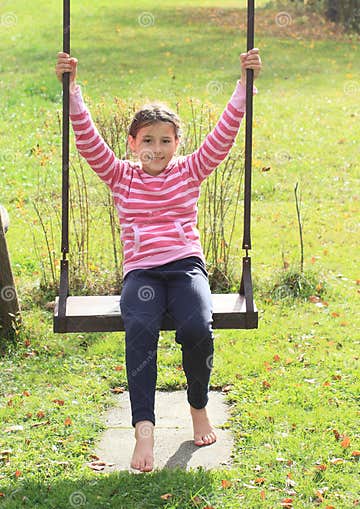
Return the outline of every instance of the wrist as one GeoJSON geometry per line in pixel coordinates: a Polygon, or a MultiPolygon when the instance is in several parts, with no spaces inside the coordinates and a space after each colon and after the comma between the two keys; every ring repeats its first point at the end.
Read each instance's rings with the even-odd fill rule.
{"type": "Polygon", "coordinates": [[[70,85],[69,90],[70,88],[70,93],[72,94],[76,92],[77,84],[76,82],[72,82],[70,85]]]}

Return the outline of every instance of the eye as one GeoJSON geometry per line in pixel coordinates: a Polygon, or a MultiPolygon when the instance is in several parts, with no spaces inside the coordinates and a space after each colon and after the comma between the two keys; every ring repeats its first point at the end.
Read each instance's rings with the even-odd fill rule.
{"type": "Polygon", "coordinates": [[[164,143],[170,143],[170,140],[166,139],[168,140],[163,140],[164,143]]]}

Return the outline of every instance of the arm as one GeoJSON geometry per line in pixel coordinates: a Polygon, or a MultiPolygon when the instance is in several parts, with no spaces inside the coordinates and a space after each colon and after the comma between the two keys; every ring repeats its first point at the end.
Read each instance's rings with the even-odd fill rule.
{"type": "Polygon", "coordinates": [[[70,91],[70,118],[75,136],[76,146],[81,156],[85,158],[88,163],[91,167],[104,182],[112,188],[115,183],[121,179],[120,174],[122,170],[122,162],[116,157],[114,153],[105,142],[99,133],[83,100],[80,87],[81,86],[77,85],[70,91]]]}
{"type": "Polygon", "coordinates": [[[121,179],[122,163],[101,137],[94,124],[90,114],[83,100],[81,92],[80,86],[76,84],[77,66],[78,62],[76,58],[71,58],[68,54],[60,52],[57,57],[57,63],[55,70],[57,77],[61,83],[64,72],[70,72],[70,118],[74,132],[76,141],[76,146],[79,152],[87,161],[90,166],[111,189],[115,183],[121,179]]]}

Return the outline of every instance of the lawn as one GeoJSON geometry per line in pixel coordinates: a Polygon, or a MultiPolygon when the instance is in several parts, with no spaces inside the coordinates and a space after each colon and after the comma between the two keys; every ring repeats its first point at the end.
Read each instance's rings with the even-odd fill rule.
{"type": "MultiPolygon", "coordinates": [[[[254,104],[254,127],[252,259],[260,328],[253,331],[217,331],[212,387],[225,390],[233,409],[228,423],[236,442],[231,470],[159,471],[144,475],[94,473],[87,465],[103,425],[101,414],[114,403],[113,387],[126,387],[124,334],[52,334],[52,311],[46,308],[41,284],[47,256],[45,241],[33,205],[59,207],[61,142],[57,115],[61,107],[61,89],[54,75],[55,55],[61,48],[61,3],[38,1],[36,5],[20,0],[0,3],[0,202],[6,206],[12,219],[7,239],[23,313],[23,325],[16,344],[0,360],[0,508],[63,508],[74,507],[130,509],[233,509],[242,508],[347,509],[360,504],[359,319],[359,197],[360,81],[358,39],[342,36],[321,20],[283,6],[292,22],[285,26],[275,22],[281,8],[264,8],[266,1],[257,2],[256,45],[261,51],[264,66],[254,104]],[[326,283],[326,293],[317,299],[277,301],[266,292],[285,265],[299,266],[299,241],[293,188],[298,181],[301,194],[306,266],[326,283]]],[[[114,97],[129,104],[159,97],[173,107],[179,103],[186,123],[190,118],[189,99],[210,105],[218,115],[230,96],[239,73],[238,56],[246,46],[244,1],[172,1],[121,1],[101,0],[87,4],[73,2],[72,49],[79,61],[79,80],[92,111],[117,106],[114,97]]],[[[162,333],[159,344],[158,389],[185,389],[180,352],[171,333],[162,333]]],[[[111,239],[101,239],[101,217],[94,221],[91,264],[108,268],[111,262],[111,239]]],[[[241,219],[233,246],[233,267],[238,275],[241,256],[241,219]]],[[[86,176],[91,190],[99,185],[89,170],[86,176]]],[[[56,257],[60,258],[59,231],[54,232],[56,257]]],[[[242,147],[244,127],[236,145],[242,147]]]]}

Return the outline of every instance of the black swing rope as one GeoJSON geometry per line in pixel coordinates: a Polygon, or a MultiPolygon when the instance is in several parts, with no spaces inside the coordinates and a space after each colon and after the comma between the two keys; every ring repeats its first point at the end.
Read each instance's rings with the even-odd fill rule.
{"type": "MultiPolygon", "coordinates": [[[[247,312],[254,313],[254,308],[251,274],[251,259],[248,252],[251,248],[251,187],[252,165],[252,129],[253,107],[253,81],[254,73],[253,69],[246,69],[246,110],[245,155],[244,198],[244,211],[243,240],[242,247],[246,252],[243,261],[240,294],[245,295],[247,312]]],[[[62,238],[61,245],[62,257],[60,271],[59,304],[58,315],[60,321],[66,321],[66,300],[69,294],[69,275],[67,255],[69,251],[69,95],[70,73],[63,73],[63,110],[62,121],[63,125],[62,134],[62,238]]],[[[63,0],[63,51],[70,55],[70,0],[63,0]]],[[[255,12],[254,0],[248,0],[247,5],[247,52],[254,47],[254,18],[255,12]]]]}

